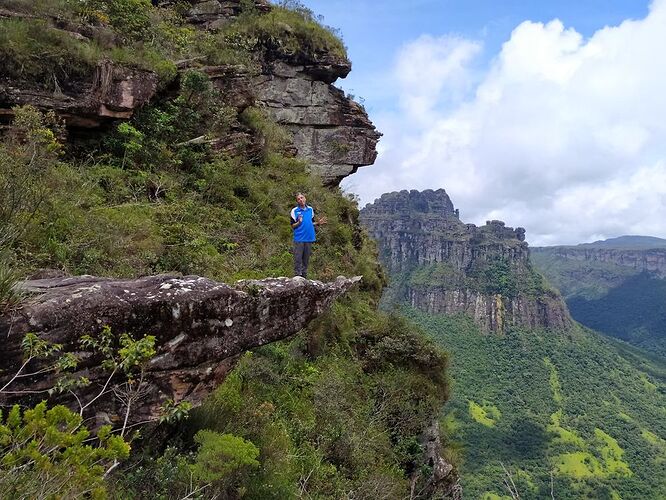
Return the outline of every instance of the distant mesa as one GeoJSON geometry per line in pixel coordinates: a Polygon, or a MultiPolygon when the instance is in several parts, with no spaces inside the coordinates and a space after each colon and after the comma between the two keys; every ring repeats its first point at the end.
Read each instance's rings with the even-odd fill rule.
{"type": "Polygon", "coordinates": [[[387,301],[406,304],[432,314],[468,314],[486,331],[500,333],[514,327],[559,329],[566,330],[573,326],[569,314],[558,293],[548,287],[543,278],[531,266],[524,228],[513,228],[498,220],[490,220],[483,226],[463,223],[445,189],[420,191],[403,191],[384,194],[361,211],[361,221],[378,243],[380,258],[391,276],[391,286],[387,294],[387,301]]]}
{"type": "Polygon", "coordinates": [[[585,243],[577,245],[577,247],[594,248],[636,249],[666,248],[666,239],[651,236],[629,235],[626,235],[604,240],[600,240],[590,243],[585,243]]]}
{"type": "Polygon", "coordinates": [[[576,245],[564,246],[537,247],[532,250],[538,255],[542,254],[567,260],[580,261],[608,264],[629,268],[637,272],[646,272],[660,278],[666,278],[666,239],[649,236],[625,235],[625,236],[576,245]]]}

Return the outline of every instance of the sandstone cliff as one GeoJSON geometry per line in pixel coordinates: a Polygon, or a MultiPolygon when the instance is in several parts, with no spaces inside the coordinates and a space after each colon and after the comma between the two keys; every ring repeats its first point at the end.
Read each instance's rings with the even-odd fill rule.
{"type": "MultiPolygon", "coordinates": [[[[288,25],[278,25],[279,36],[273,37],[260,31],[229,43],[223,30],[233,24],[245,12],[254,24],[273,9],[266,0],[193,0],[168,11],[170,16],[182,8],[183,35],[212,45],[217,50],[236,50],[243,55],[243,63],[211,64],[221,59],[200,46],[196,57],[178,61],[169,59],[170,51],[154,51],[160,62],[151,71],[143,50],[148,40],[135,40],[107,17],[108,10],[89,15],[66,8],[0,0],[0,20],[5,28],[17,31],[11,35],[18,48],[0,47],[0,120],[9,121],[14,115],[13,107],[29,104],[43,111],[52,111],[68,125],[70,145],[75,148],[80,139],[107,135],[120,121],[130,119],[142,106],[176,98],[183,74],[192,70],[208,75],[220,101],[229,108],[228,126],[216,138],[209,135],[196,138],[219,150],[231,144],[233,154],[249,156],[262,135],[243,121],[240,115],[249,107],[257,108],[291,132],[291,150],[304,159],[326,184],[334,185],[361,166],[374,163],[379,135],[363,108],[331,84],[352,70],[341,43],[327,31],[336,50],[312,46],[288,25]],[[26,69],[22,42],[32,35],[36,44],[54,42],[54,52],[74,60],[49,60],[26,69]],[[136,60],[115,57],[114,52],[126,49],[136,60]],[[296,36],[296,45],[285,48],[282,43],[296,36]]],[[[155,276],[129,282],[97,278],[74,278],[29,282],[23,286],[39,293],[10,316],[0,317],[0,328],[7,340],[0,349],[0,388],[19,368],[22,361],[22,339],[28,331],[81,356],[80,372],[96,386],[105,375],[94,356],[79,353],[78,336],[97,333],[106,325],[118,334],[156,335],[159,355],[150,362],[145,400],[134,416],[137,420],[154,418],[164,400],[199,402],[223,378],[241,352],[292,335],[309,323],[356,280],[342,280],[328,284],[295,280],[267,280],[230,286],[193,276],[181,279],[155,276]]],[[[55,380],[41,373],[36,378],[23,375],[11,383],[18,398],[30,390],[42,397],[55,380]]],[[[96,400],[95,411],[117,414],[112,396],[96,400]]],[[[164,7],[173,7],[177,2],[157,1],[145,20],[159,20],[164,7]]],[[[309,29],[315,29],[310,19],[299,19],[309,29]]],[[[168,25],[174,30],[181,28],[180,21],[168,25]]],[[[2,397],[15,398],[5,391],[2,397]]]]}
{"type": "Polygon", "coordinates": [[[614,248],[593,248],[582,246],[561,246],[534,248],[532,252],[558,258],[575,261],[595,263],[608,263],[631,269],[637,273],[646,272],[662,278],[666,278],[666,248],[638,249],[614,248]]]}
{"type": "Polygon", "coordinates": [[[572,325],[565,305],[556,293],[546,287],[541,277],[531,267],[524,229],[507,227],[502,221],[489,221],[482,227],[460,222],[459,215],[445,191],[404,191],[386,194],[361,210],[361,220],[378,243],[381,259],[392,277],[391,298],[434,314],[468,313],[486,331],[501,332],[512,327],[567,329],[572,325]]]}
{"type": "MultiPolygon", "coordinates": [[[[343,78],[351,71],[351,64],[344,55],[323,50],[311,52],[283,50],[272,38],[259,39],[252,49],[254,59],[250,65],[235,64],[209,65],[205,56],[188,60],[171,62],[180,72],[195,69],[206,72],[225,96],[225,100],[240,112],[248,106],[257,106],[290,131],[294,150],[327,185],[335,185],[362,166],[371,165],[377,156],[376,145],[380,136],[363,108],[331,84],[339,78],[343,78]]],[[[105,56],[95,65],[88,60],[79,73],[58,79],[55,73],[46,80],[20,79],[0,68],[0,116],[12,116],[12,106],[31,104],[43,110],[53,110],[72,127],[98,127],[113,120],[129,118],[139,108],[167,91],[168,81],[161,81],[156,73],[133,64],[114,62],[105,56]]],[[[215,31],[229,25],[241,12],[242,0],[194,0],[184,15],[185,20],[197,29],[215,31]]],[[[52,29],[92,45],[103,35],[109,37],[103,26],[63,24],[62,20],[55,18],[45,20],[52,29]]],[[[31,18],[29,13],[0,8],[0,17],[31,18]]],[[[261,15],[271,11],[271,6],[265,0],[256,0],[253,8],[261,15]]],[[[175,2],[163,1],[158,5],[169,6],[175,2]]]]}

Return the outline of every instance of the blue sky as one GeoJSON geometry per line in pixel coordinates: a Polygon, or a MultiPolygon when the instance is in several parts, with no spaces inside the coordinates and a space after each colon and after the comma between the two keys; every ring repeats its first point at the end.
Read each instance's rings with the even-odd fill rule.
{"type": "Polygon", "coordinates": [[[666,81],[666,0],[562,0],[558,1],[428,0],[398,1],[304,0],[303,4],[322,16],[324,23],[339,29],[354,66],[350,77],[335,84],[362,99],[371,118],[383,134],[377,163],[348,178],[342,187],[359,195],[363,204],[372,201],[383,192],[402,189],[445,188],[466,222],[482,223],[496,217],[510,225],[526,227],[532,244],[571,244],[624,234],[647,234],[666,237],[666,101],[666,81]]]}
{"type": "Polygon", "coordinates": [[[589,36],[603,26],[615,25],[628,18],[642,18],[647,14],[648,3],[640,0],[399,0],[304,0],[303,4],[322,17],[324,23],[339,30],[353,63],[354,70],[339,86],[363,98],[368,109],[391,106],[391,99],[381,92],[377,77],[388,72],[400,47],[424,34],[437,35],[455,35],[482,41],[484,46],[482,55],[476,63],[481,66],[496,55],[515,27],[525,20],[546,22],[558,18],[567,26],[572,26],[584,36],[589,36]]]}

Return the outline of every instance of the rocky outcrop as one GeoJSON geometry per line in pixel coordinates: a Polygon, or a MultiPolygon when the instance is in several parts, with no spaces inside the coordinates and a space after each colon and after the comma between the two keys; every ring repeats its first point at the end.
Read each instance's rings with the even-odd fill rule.
{"type": "Polygon", "coordinates": [[[377,155],[376,146],[381,135],[375,128],[363,108],[330,83],[339,77],[344,77],[350,70],[349,62],[330,55],[319,59],[274,60],[266,63],[258,74],[238,66],[218,66],[201,68],[206,72],[230,105],[241,108],[251,105],[259,106],[273,119],[291,132],[293,146],[297,156],[307,161],[312,172],[321,177],[324,184],[331,186],[338,185],[343,178],[356,172],[359,167],[373,164],[377,155]]]}
{"type": "MultiPolygon", "coordinates": [[[[201,67],[204,56],[178,62],[177,66],[184,71],[194,68],[206,72],[229,104],[241,110],[250,105],[261,107],[272,118],[291,132],[294,152],[308,163],[312,172],[321,177],[324,184],[334,186],[361,167],[373,164],[377,155],[376,146],[381,135],[370,121],[364,108],[332,84],[339,78],[344,78],[351,70],[351,64],[345,56],[323,50],[284,53],[272,46],[270,40],[258,40],[255,54],[256,69],[234,65],[201,67]]],[[[2,77],[0,69],[0,115],[12,115],[12,106],[30,104],[44,110],[54,110],[72,127],[96,127],[109,120],[126,119],[155,96],[158,86],[158,76],[152,72],[102,61],[90,75],[74,79],[61,88],[37,86],[2,77]]],[[[219,30],[234,20],[242,12],[241,0],[206,0],[193,2],[184,19],[201,29],[219,30]]],[[[255,11],[260,14],[270,12],[271,6],[266,0],[254,0],[255,11]]],[[[228,137],[215,139],[212,143],[221,143],[222,149],[235,141],[230,133],[228,137]]],[[[165,7],[176,2],[162,1],[156,4],[165,7]]],[[[71,27],[82,32],[91,27],[71,27]]],[[[71,34],[86,37],[73,30],[71,34]]],[[[28,14],[16,13],[24,18],[28,14]]]]}
{"type": "Polygon", "coordinates": [[[344,77],[350,70],[349,62],[332,59],[319,64],[295,64],[276,61],[267,72],[252,80],[256,97],[266,111],[279,123],[287,127],[293,133],[293,142],[299,156],[307,160],[313,172],[319,174],[326,185],[337,185],[345,177],[355,172],[359,167],[373,164],[377,155],[376,146],[380,136],[363,108],[331,84],[337,77],[344,77]]]}
{"type": "Polygon", "coordinates": [[[513,327],[567,329],[571,326],[571,320],[564,304],[556,293],[546,287],[541,277],[531,267],[524,229],[507,227],[503,222],[493,220],[480,227],[460,221],[459,214],[444,190],[404,191],[386,194],[361,210],[361,220],[378,243],[381,260],[393,278],[389,296],[393,299],[434,314],[468,313],[486,331],[501,332],[513,327]]]}
{"type": "Polygon", "coordinates": [[[368,204],[361,212],[361,220],[380,245],[380,257],[390,273],[395,274],[431,264],[446,263],[461,273],[470,268],[476,261],[501,258],[527,265],[528,261],[528,247],[524,240],[524,229],[506,227],[502,221],[489,221],[481,227],[460,222],[458,211],[454,207],[445,191],[441,189],[436,191],[404,191],[385,194],[373,204],[368,204]]]}
{"type": "MultiPolygon", "coordinates": [[[[205,29],[215,30],[222,28],[241,13],[242,7],[240,0],[194,0],[190,2],[191,6],[185,14],[186,20],[190,23],[205,29]]],[[[254,0],[253,5],[258,12],[268,12],[271,6],[267,0],[254,0]]],[[[177,3],[173,1],[159,1],[157,5],[164,6],[169,6],[177,3]]]]}
{"type": "Polygon", "coordinates": [[[463,492],[458,471],[444,457],[439,423],[435,421],[427,428],[422,437],[422,442],[425,458],[425,462],[428,466],[430,473],[424,478],[422,477],[423,471],[418,471],[412,478],[412,494],[418,484],[420,488],[419,498],[436,498],[458,500],[463,499],[463,492]]]}
{"type": "MultiPolygon", "coordinates": [[[[325,311],[337,299],[362,278],[339,278],[331,284],[297,278],[283,278],[241,281],[232,286],[195,276],[178,277],[162,275],[132,280],[116,280],[92,277],[58,278],[24,282],[20,287],[32,295],[20,309],[0,319],[0,334],[4,340],[0,347],[0,387],[4,386],[19,369],[25,358],[22,342],[26,333],[31,332],[50,343],[62,345],[62,353],[74,353],[79,361],[74,377],[87,377],[92,383],[76,392],[84,405],[98,394],[109,376],[109,370],[101,367],[102,359],[81,347],[80,337],[85,334],[95,337],[107,326],[116,334],[131,333],[136,339],[145,335],[155,335],[157,352],[145,368],[141,399],[131,415],[130,423],[153,420],[159,416],[162,405],[168,400],[198,403],[224,379],[239,355],[250,349],[291,336],[325,311]]],[[[35,359],[0,396],[0,405],[20,399],[24,404],[32,394],[40,401],[56,383],[54,372],[39,372],[45,366],[35,359]]],[[[103,420],[115,421],[124,409],[112,391],[108,391],[94,403],[95,414],[103,420]]],[[[65,392],[60,399],[73,406],[74,402],[65,392]]],[[[120,382],[121,376],[111,381],[110,387],[120,382]]]]}
{"type": "Polygon", "coordinates": [[[632,269],[638,273],[647,272],[661,278],[666,278],[666,248],[636,249],[591,248],[583,246],[557,246],[551,247],[534,248],[533,252],[568,260],[599,263],[609,263],[632,269]]]}
{"type": "Polygon", "coordinates": [[[15,106],[29,104],[43,110],[54,110],[69,126],[86,127],[98,127],[102,122],[114,119],[129,119],[134,111],[147,103],[156,93],[158,78],[156,74],[149,71],[117,65],[107,60],[102,60],[88,80],[72,83],[67,88],[56,91],[36,86],[29,86],[13,80],[0,78],[0,115],[13,115],[11,108],[15,106]]]}
{"type": "Polygon", "coordinates": [[[297,156],[307,161],[311,171],[320,177],[325,185],[337,186],[343,178],[356,172],[359,167],[372,165],[377,157],[376,146],[381,136],[370,120],[364,108],[332,84],[339,78],[345,78],[351,70],[351,63],[344,57],[327,52],[320,52],[313,54],[300,53],[285,55],[275,51],[266,50],[260,71],[256,72],[242,66],[229,65],[202,68],[210,77],[230,105],[241,108],[251,105],[259,106],[273,119],[291,132],[293,145],[297,156]]]}

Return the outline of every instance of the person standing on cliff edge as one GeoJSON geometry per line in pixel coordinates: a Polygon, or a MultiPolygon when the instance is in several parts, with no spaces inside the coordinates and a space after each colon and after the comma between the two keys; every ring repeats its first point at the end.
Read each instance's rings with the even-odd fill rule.
{"type": "Polygon", "coordinates": [[[312,249],[312,245],[316,240],[315,227],[326,224],[326,217],[321,217],[315,221],[314,210],[312,207],[306,204],[306,196],[302,193],[297,193],[296,198],[297,206],[292,209],[290,213],[290,220],[293,233],[294,275],[307,278],[308,265],[312,249]]]}

